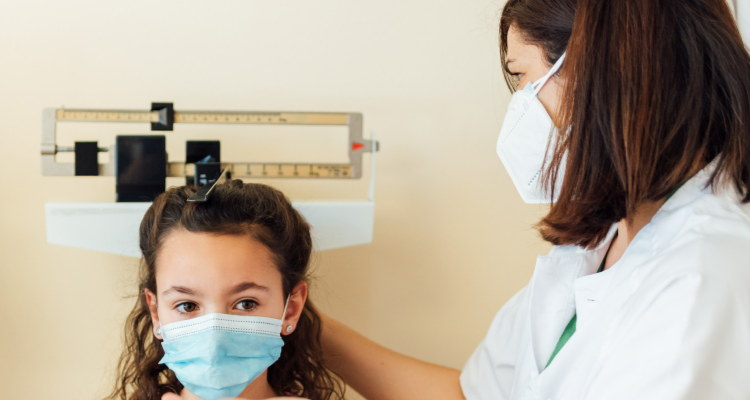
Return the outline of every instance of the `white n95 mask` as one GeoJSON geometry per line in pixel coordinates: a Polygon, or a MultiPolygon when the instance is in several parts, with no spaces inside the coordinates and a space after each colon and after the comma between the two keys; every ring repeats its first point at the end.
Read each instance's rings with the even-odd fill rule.
{"type": "MultiPolygon", "coordinates": [[[[541,175],[551,160],[551,153],[545,159],[545,155],[550,138],[556,130],[549,114],[537,97],[538,93],[547,82],[560,68],[565,58],[564,53],[546,75],[535,82],[527,84],[525,88],[513,94],[497,143],[497,153],[510,176],[517,190],[525,203],[544,203],[550,201],[551,197],[543,190],[541,175]]],[[[556,200],[557,193],[551,199],[556,200]]]]}

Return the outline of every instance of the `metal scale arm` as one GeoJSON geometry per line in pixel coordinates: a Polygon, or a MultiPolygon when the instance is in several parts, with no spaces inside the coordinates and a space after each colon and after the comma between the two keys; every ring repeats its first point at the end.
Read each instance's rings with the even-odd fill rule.
{"type": "MultiPolygon", "coordinates": [[[[122,110],[66,109],[45,108],[42,113],[41,152],[42,174],[48,176],[76,176],[74,163],[62,163],[56,161],[56,153],[75,151],[70,147],[58,146],[56,142],[56,128],[58,123],[71,122],[111,122],[150,123],[152,131],[172,131],[174,123],[225,124],[317,125],[347,126],[349,131],[349,164],[222,162],[220,167],[229,171],[236,178],[323,178],[356,179],[362,177],[362,153],[378,150],[379,144],[366,140],[362,136],[363,122],[362,113],[284,112],[189,111],[175,111],[171,103],[152,103],[152,109],[148,111],[122,110]]],[[[182,162],[169,162],[167,166],[167,176],[174,177],[192,176],[195,165],[182,162]]],[[[99,165],[98,176],[115,176],[113,160],[108,163],[99,165]]],[[[98,149],[114,154],[114,146],[98,149]]]]}

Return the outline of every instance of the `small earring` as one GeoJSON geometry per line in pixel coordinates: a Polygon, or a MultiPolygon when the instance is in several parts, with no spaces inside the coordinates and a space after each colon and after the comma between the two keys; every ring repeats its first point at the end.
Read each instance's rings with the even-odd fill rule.
{"type": "Polygon", "coordinates": [[[156,335],[161,335],[162,331],[161,333],[161,328],[157,328],[155,331],[156,335]]]}
{"type": "Polygon", "coordinates": [[[290,325],[286,328],[286,332],[288,333],[292,332],[293,327],[290,325]]]}

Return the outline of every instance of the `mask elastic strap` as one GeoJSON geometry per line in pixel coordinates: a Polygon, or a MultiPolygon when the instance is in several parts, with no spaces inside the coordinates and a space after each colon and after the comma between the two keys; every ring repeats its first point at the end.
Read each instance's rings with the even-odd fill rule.
{"type": "Polygon", "coordinates": [[[290,293],[287,298],[286,301],[282,316],[281,320],[282,322],[283,323],[287,309],[288,303],[291,293],[290,293]]]}
{"type": "Polygon", "coordinates": [[[553,75],[558,72],[561,67],[566,56],[566,53],[563,54],[552,67],[547,74],[532,84],[534,88],[534,92],[533,93],[535,97],[542,88],[553,75]]]}
{"type": "Polygon", "coordinates": [[[158,311],[158,302],[155,301],[156,310],[157,316],[159,320],[159,328],[157,328],[156,333],[162,335],[162,339],[164,339],[163,332],[162,334],[162,329],[161,318],[158,311]]]}

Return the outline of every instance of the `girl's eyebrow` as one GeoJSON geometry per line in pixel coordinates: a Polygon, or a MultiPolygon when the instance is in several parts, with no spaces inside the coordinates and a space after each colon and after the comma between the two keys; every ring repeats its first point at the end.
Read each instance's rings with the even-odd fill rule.
{"type": "MultiPolygon", "coordinates": [[[[254,282],[243,282],[236,285],[227,292],[230,294],[237,294],[245,291],[250,289],[254,289],[263,291],[267,291],[270,289],[268,287],[258,284],[254,282]]],[[[163,297],[173,293],[179,293],[189,295],[198,296],[199,292],[188,287],[182,286],[173,286],[161,293],[163,297]]]]}
{"type": "Polygon", "coordinates": [[[263,286],[253,282],[243,282],[236,285],[231,289],[230,288],[229,294],[237,294],[250,289],[255,289],[265,291],[269,291],[268,287],[263,286]]]}
{"type": "Polygon", "coordinates": [[[175,293],[180,293],[190,295],[198,295],[198,292],[190,288],[182,286],[173,286],[163,292],[162,291],[162,296],[165,296],[174,292],[175,293]]]}

